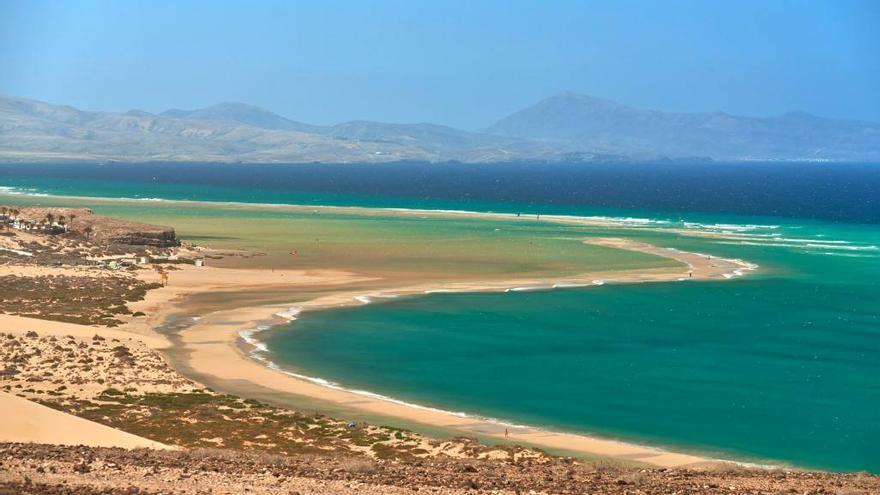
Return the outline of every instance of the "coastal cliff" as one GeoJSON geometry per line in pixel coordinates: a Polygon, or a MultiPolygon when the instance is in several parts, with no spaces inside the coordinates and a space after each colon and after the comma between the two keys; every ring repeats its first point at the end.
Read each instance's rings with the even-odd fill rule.
{"type": "Polygon", "coordinates": [[[173,228],[95,215],[89,208],[42,207],[38,206],[24,207],[0,206],[3,210],[6,222],[15,229],[36,232],[45,232],[59,234],[72,234],[82,236],[95,243],[116,244],[162,248],[175,247],[181,245],[173,228]]]}

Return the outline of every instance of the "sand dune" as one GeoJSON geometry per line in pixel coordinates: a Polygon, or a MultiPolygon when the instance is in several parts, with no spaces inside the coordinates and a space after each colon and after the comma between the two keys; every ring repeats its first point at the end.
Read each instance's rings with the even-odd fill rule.
{"type": "Polygon", "coordinates": [[[0,442],[23,442],[48,443],[66,445],[84,445],[96,447],[109,447],[171,449],[166,445],[68,414],[53,409],[4,392],[0,392],[0,411],[3,411],[3,420],[0,424],[0,442]]]}

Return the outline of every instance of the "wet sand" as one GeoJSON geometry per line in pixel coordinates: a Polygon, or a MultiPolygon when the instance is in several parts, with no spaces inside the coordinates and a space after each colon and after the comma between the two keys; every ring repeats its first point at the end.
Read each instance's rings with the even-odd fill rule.
{"type": "MultiPolygon", "coordinates": [[[[182,313],[187,297],[197,294],[239,294],[263,290],[294,295],[313,294],[317,296],[295,304],[295,311],[311,311],[350,305],[360,305],[375,297],[418,295],[433,292],[458,292],[528,290],[624,283],[722,279],[738,276],[753,267],[742,261],[715,258],[618,238],[590,238],[585,244],[658,256],[676,262],[662,267],[585,272],[569,276],[519,277],[505,278],[497,273],[485,275],[465,273],[422,273],[413,266],[385,278],[379,268],[370,277],[350,270],[323,268],[290,269],[246,268],[247,262],[219,263],[231,267],[206,266],[181,265],[170,271],[169,286],[148,292],[145,300],[129,304],[130,310],[145,312],[147,317],[133,319],[113,332],[137,338],[152,348],[162,350],[180,371],[192,378],[205,377],[212,387],[246,396],[248,389],[259,390],[281,396],[303,397],[407,424],[419,424],[434,428],[503,441],[516,442],[588,456],[606,456],[667,467],[699,464],[708,460],[697,456],[663,451],[649,447],[573,434],[550,432],[528,427],[508,426],[509,438],[504,438],[505,425],[442,411],[423,408],[325,386],[275,370],[252,358],[243,344],[240,332],[287,321],[276,314],[290,312],[292,304],[257,304],[238,308],[207,311],[193,324],[169,334],[159,331],[171,317],[182,313]]],[[[371,215],[489,218],[511,220],[520,218],[512,214],[385,209],[245,205],[249,207],[297,210],[325,210],[371,215]]],[[[541,216],[544,222],[620,228],[627,227],[606,219],[558,216],[541,216]]],[[[41,321],[34,330],[72,333],[86,337],[95,331],[92,327],[41,321]]],[[[159,275],[151,270],[142,270],[136,275],[146,282],[159,282],[159,275]]],[[[21,328],[26,322],[9,320],[21,328]]]]}
{"type": "MultiPolygon", "coordinates": [[[[287,321],[276,315],[291,311],[310,311],[364,303],[363,297],[402,296],[421,294],[437,291],[498,291],[522,289],[549,289],[554,287],[694,280],[721,280],[737,276],[756,267],[739,260],[730,260],[665,248],[619,238],[598,238],[583,241],[590,244],[642,252],[668,258],[682,264],[677,268],[588,273],[557,279],[517,279],[483,282],[429,283],[364,292],[343,290],[292,306],[277,304],[213,312],[184,329],[176,337],[176,357],[191,374],[211,377],[212,385],[230,383],[237,390],[247,389],[248,385],[279,394],[290,394],[306,397],[375,415],[475,435],[593,456],[597,455],[667,467],[679,467],[704,463],[710,460],[694,455],[663,451],[655,448],[579,435],[545,431],[534,428],[508,426],[509,437],[505,438],[503,424],[383,399],[322,385],[273,369],[249,356],[241,341],[241,331],[287,321]]],[[[303,279],[304,284],[320,281],[303,279]]]]}

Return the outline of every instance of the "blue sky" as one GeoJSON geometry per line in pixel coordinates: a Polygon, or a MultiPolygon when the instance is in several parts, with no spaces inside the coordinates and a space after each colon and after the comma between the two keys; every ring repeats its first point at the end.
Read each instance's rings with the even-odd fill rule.
{"type": "Polygon", "coordinates": [[[252,2],[196,1],[176,2],[7,0],[0,2],[0,94],[30,97],[87,109],[121,111],[135,108],[154,112],[173,107],[195,108],[223,101],[240,101],[262,106],[294,119],[323,125],[357,118],[397,122],[435,122],[471,129],[483,127],[505,115],[564,89],[638,106],[673,111],[721,111],[765,117],[796,109],[834,117],[880,120],[880,1],[831,0],[827,1],[554,1],[384,1],[252,2]]]}

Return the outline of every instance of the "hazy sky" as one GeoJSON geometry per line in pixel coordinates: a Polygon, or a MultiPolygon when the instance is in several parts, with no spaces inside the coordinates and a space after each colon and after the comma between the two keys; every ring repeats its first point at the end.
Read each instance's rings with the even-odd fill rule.
{"type": "Polygon", "coordinates": [[[774,1],[507,1],[380,1],[252,2],[196,1],[0,1],[0,94],[30,97],[95,110],[195,108],[223,101],[240,101],[262,106],[293,119],[322,124],[358,119],[404,122],[434,122],[475,129],[563,89],[611,99],[631,105],[674,111],[726,111],[730,113],[765,116],[798,109],[822,115],[880,121],[880,0],[774,1]]]}

